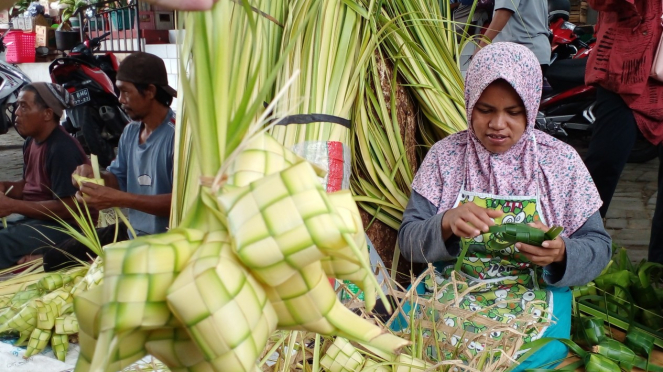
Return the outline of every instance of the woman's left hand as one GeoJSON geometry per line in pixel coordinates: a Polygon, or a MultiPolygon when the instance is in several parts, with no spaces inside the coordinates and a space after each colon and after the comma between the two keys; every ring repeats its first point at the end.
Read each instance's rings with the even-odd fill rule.
{"type": "MultiPolygon", "coordinates": [[[[522,243],[516,243],[516,248],[533,263],[543,267],[555,262],[562,262],[565,258],[565,242],[559,235],[556,239],[544,241],[541,247],[539,247],[522,243]]],[[[539,221],[528,224],[545,232],[549,231],[549,227],[546,226],[539,221]]]]}

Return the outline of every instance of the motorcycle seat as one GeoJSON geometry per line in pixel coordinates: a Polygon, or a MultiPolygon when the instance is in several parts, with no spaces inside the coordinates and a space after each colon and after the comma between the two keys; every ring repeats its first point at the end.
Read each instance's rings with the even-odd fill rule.
{"type": "Polygon", "coordinates": [[[556,90],[564,90],[579,86],[585,85],[585,73],[587,61],[587,57],[580,59],[567,59],[555,61],[547,70],[546,76],[551,86],[556,90]]]}
{"type": "Polygon", "coordinates": [[[557,60],[547,69],[546,76],[549,81],[559,81],[574,82],[580,84],[584,84],[586,67],[587,63],[587,58],[581,58],[579,59],[569,59],[557,60]]]}

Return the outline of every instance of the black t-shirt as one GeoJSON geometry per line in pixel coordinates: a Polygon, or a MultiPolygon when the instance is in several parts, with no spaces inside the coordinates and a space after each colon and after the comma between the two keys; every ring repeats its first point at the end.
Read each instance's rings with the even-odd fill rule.
{"type": "Polygon", "coordinates": [[[77,190],[72,184],[71,179],[72,174],[78,166],[89,162],[80,144],[59,125],[46,140],[40,143],[30,137],[25,142],[23,147],[24,161],[23,176],[25,183],[23,194],[23,201],[44,201],[73,196],[77,190]]]}

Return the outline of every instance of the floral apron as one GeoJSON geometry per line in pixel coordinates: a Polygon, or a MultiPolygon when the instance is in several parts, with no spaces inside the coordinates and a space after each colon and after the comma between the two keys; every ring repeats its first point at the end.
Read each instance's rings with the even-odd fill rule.
{"type": "MultiPolygon", "coordinates": [[[[522,314],[530,314],[541,322],[549,322],[553,316],[553,299],[554,293],[547,289],[542,279],[542,268],[532,263],[512,245],[507,246],[491,233],[484,233],[472,239],[464,238],[460,240],[461,252],[455,263],[436,270],[434,278],[429,275],[424,281],[424,295],[435,295],[439,302],[447,304],[455,300],[455,292],[449,283],[454,269],[471,286],[483,284],[465,296],[458,304],[461,309],[475,312],[494,321],[506,324],[520,330],[526,327],[515,319],[522,314]],[[432,292],[444,286],[444,291],[432,292]]],[[[545,222],[540,210],[538,184],[535,195],[521,196],[495,195],[466,191],[464,183],[455,202],[454,208],[466,203],[473,203],[483,208],[499,210],[505,214],[494,220],[495,224],[545,222]]],[[[458,319],[456,315],[449,313],[442,315],[446,326],[457,329],[456,336],[437,332],[437,338],[455,345],[461,341],[457,335],[464,332],[481,333],[487,331],[487,327],[479,322],[458,319]]],[[[548,326],[528,330],[524,343],[528,343],[542,337],[548,326]]],[[[474,342],[467,346],[471,354],[475,355],[483,350],[486,345],[474,342]]],[[[495,340],[500,340],[503,332],[490,332],[489,337],[495,340]]],[[[532,135],[535,145],[537,139],[532,135]]]]}
{"type": "MultiPolygon", "coordinates": [[[[424,281],[425,287],[424,295],[433,295],[434,288],[445,288],[435,294],[441,303],[448,303],[455,300],[455,294],[449,280],[454,270],[466,281],[468,286],[484,284],[467,295],[458,303],[461,309],[475,312],[494,321],[510,325],[519,330],[523,325],[515,323],[516,318],[524,313],[530,314],[542,321],[551,319],[552,313],[553,293],[546,289],[541,277],[542,269],[532,263],[512,245],[506,247],[491,233],[485,233],[473,239],[461,239],[461,254],[455,265],[448,265],[435,274],[435,279],[429,275],[424,281]]],[[[504,216],[495,219],[495,224],[510,223],[528,223],[542,220],[542,215],[537,208],[539,197],[501,196],[473,193],[461,190],[456,206],[468,203],[474,203],[480,207],[504,211],[504,216]]],[[[446,325],[466,332],[479,333],[486,331],[487,327],[478,322],[462,320],[462,325],[456,315],[444,313],[443,318],[446,325]]],[[[547,327],[542,327],[539,331],[532,329],[523,341],[527,343],[540,338],[547,327]]],[[[474,354],[483,350],[484,344],[469,345],[470,352],[474,354]]],[[[501,332],[492,332],[488,337],[498,340],[502,337],[501,332]]],[[[452,336],[448,341],[455,345],[459,341],[457,336],[452,336]]],[[[439,338],[448,339],[443,335],[437,334],[439,338]]]]}

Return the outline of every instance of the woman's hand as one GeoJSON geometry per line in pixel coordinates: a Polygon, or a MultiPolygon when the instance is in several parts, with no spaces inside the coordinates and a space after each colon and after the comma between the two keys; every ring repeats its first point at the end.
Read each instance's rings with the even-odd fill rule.
{"type": "Polygon", "coordinates": [[[488,209],[480,207],[475,204],[470,202],[449,210],[443,215],[442,226],[443,239],[447,240],[452,234],[462,238],[473,238],[479,235],[483,232],[488,232],[490,226],[494,225],[493,219],[503,215],[502,211],[488,209]]]}
{"type": "MultiPolygon", "coordinates": [[[[555,262],[562,262],[565,258],[565,244],[560,235],[556,239],[544,241],[541,247],[534,246],[522,243],[516,243],[515,247],[533,263],[543,267],[555,262]]],[[[550,229],[539,221],[528,224],[545,232],[546,232],[550,229]]]]}

